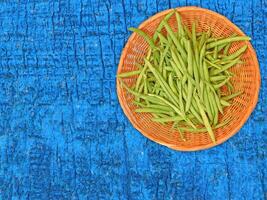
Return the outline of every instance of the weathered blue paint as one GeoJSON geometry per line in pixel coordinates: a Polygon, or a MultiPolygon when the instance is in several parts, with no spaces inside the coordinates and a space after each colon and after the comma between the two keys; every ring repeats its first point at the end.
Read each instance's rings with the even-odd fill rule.
{"type": "Polygon", "coordinates": [[[198,0],[191,1],[181,0],[148,0],[144,1],[134,0],[97,0],[65,0],[47,0],[14,1],[1,0],[0,5],[0,157],[0,199],[6,200],[29,199],[45,200],[50,199],[173,199],[199,200],[206,199],[262,200],[267,198],[266,178],[267,92],[267,50],[267,0],[242,1],[198,0]],[[190,153],[176,152],[148,140],[133,128],[123,113],[116,96],[115,74],[122,49],[130,34],[126,29],[131,26],[137,27],[142,21],[158,12],[166,9],[186,5],[196,5],[216,11],[226,16],[253,38],[252,42],[257,52],[261,70],[262,84],[258,105],[248,121],[238,134],[220,146],[204,151],[190,153]]]}

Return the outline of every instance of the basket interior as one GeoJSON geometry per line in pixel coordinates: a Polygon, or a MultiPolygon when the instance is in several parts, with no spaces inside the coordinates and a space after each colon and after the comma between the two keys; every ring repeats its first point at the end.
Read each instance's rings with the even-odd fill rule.
{"type": "MultiPolygon", "coordinates": [[[[230,53],[234,52],[246,43],[250,46],[242,57],[243,64],[236,64],[231,70],[235,75],[231,80],[235,91],[244,91],[244,93],[234,99],[232,105],[224,109],[224,114],[219,116],[219,122],[230,119],[230,121],[227,125],[214,131],[216,137],[217,143],[221,143],[234,134],[243,125],[255,106],[255,102],[257,98],[257,92],[259,88],[258,80],[258,65],[255,53],[250,43],[248,42],[234,42],[230,49],[230,53]]],[[[118,85],[118,92],[121,104],[124,109],[125,113],[136,128],[146,136],[154,141],[175,149],[182,150],[199,149],[210,146],[214,146],[207,133],[186,133],[185,135],[186,141],[182,141],[178,132],[172,129],[172,124],[163,125],[159,123],[153,122],[152,123],[150,114],[136,113],[133,111],[137,108],[132,102],[133,96],[120,87],[118,85]]],[[[210,28],[213,35],[217,37],[222,36],[229,36],[235,33],[239,35],[245,35],[227,19],[215,13],[202,9],[185,10],[178,10],[182,17],[183,23],[191,29],[192,22],[197,21],[197,32],[206,31],[210,28]]],[[[137,69],[136,63],[142,63],[143,59],[146,54],[148,46],[144,39],[136,34],[133,34],[125,47],[119,68],[118,73],[129,71],[137,69]]],[[[155,16],[143,23],[139,28],[151,35],[152,35],[160,22],[168,12],[163,13],[165,14],[155,16]]],[[[169,24],[175,32],[177,30],[177,24],[174,14],[169,21],[169,24]]],[[[123,80],[129,85],[131,85],[136,81],[136,77],[132,77],[123,80]]]]}

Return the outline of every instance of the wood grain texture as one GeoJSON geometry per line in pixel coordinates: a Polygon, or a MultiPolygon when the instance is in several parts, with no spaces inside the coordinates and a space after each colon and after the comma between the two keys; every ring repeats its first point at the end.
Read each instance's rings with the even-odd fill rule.
{"type": "Polygon", "coordinates": [[[267,0],[238,1],[228,0],[224,1],[216,0],[176,0],[123,0],[119,1],[111,0],[53,0],[38,0],[26,1],[0,1],[0,52],[1,56],[0,67],[0,200],[23,199],[54,200],[63,199],[163,199],[208,200],[212,199],[257,200],[267,199],[266,173],[267,127],[267,72],[266,68],[267,60],[267,0]],[[199,6],[213,10],[226,16],[242,29],[246,34],[252,37],[252,43],[257,53],[261,69],[262,82],[259,101],[255,110],[240,132],[220,146],[200,152],[186,153],[173,151],[148,140],[134,129],[124,115],[117,101],[115,79],[117,67],[122,49],[130,34],[127,29],[132,26],[136,27],[149,16],[166,9],[188,5],[199,6]]]}

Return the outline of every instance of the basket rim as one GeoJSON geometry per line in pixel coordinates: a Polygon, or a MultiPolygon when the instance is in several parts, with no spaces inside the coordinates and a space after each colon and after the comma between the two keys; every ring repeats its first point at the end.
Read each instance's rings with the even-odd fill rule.
{"type": "MultiPolygon", "coordinates": [[[[252,102],[246,111],[245,115],[242,119],[230,133],[219,140],[217,140],[215,144],[211,143],[199,146],[191,147],[178,146],[178,145],[166,143],[158,140],[151,135],[142,130],[138,123],[131,113],[132,113],[129,108],[130,107],[123,105],[124,97],[122,94],[123,92],[118,79],[116,76],[116,86],[118,99],[122,109],[124,113],[127,117],[135,129],[137,129],[142,135],[151,140],[157,143],[165,146],[171,149],[181,151],[189,152],[194,151],[203,150],[217,146],[221,144],[239,132],[239,131],[244,125],[255,108],[257,104],[261,82],[259,64],[256,53],[251,43],[247,41],[248,47],[251,52],[251,54],[256,72],[255,82],[256,88],[252,102]]],[[[163,15],[165,15],[173,10],[182,11],[203,11],[227,22],[240,36],[245,36],[244,32],[226,17],[216,12],[204,8],[193,6],[186,6],[184,7],[180,7],[169,9],[159,12],[152,16],[147,19],[140,24],[138,28],[141,29],[143,28],[152,21],[163,15]]],[[[123,62],[127,54],[126,52],[130,45],[129,41],[130,41],[135,37],[136,33],[132,33],[122,51],[117,71],[117,75],[121,71],[123,64],[123,62]]]]}

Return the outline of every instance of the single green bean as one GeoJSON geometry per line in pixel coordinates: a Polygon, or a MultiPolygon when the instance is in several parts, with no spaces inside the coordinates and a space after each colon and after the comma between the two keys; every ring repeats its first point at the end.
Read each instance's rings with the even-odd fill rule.
{"type": "Polygon", "coordinates": [[[183,118],[179,116],[173,116],[175,117],[170,117],[158,118],[154,119],[156,118],[152,118],[152,121],[159,122],[168,122],[179,121],[183,120],[183,118]]]}
{"type": "Polygon", "coordinates": [[[214,60],[216,60],[218,56],[218,50],[219,52],[218,46],[219,45],[215,46],[213,56],[214,60]]]}
{"type": "MultiPolygon", "coordinates": [[[[206,39],[206,34],[204,33],[202,33],[199,43],[199,44],[198,48],[201,49],[202,49],[206,39]]],[[[205,47],[205,49],[206,49],[206,48],[205,47]]]]}
{"type": "Polygon", "coordinates": [[[192,27],[192,43],[195,50],[199,49],[197,48],[196,33],[196,24],[197,23],[193,22],[192,27]]]}
{"type": "Polygon", "coordinates": [[[210,120],[211,122],[213,118],[213,113],[211,107],[211,102],[209,102],[213,100],[209,98],[208,91],[209,93],[208,89],[210,89],[206,87],[205,89],[204,87],[204,97],[203,101],[204,105],[205,106],[207,111],[208,117],[210,120]]]}
{"type": "Polygon", "coordinates": [[[170,112],[154,108],[139,108],[135,110],[135,112],[140,113],[160,113],[170,115],[170,112]]]}
{"type": "Polygon", "coordinates": [[[245,52],[248,46],[246,45],[245,45],[232,54],[224,58],[223,60],[232,60],[238,57],[243,53],[245,52]]]}
{"type": "Polygon", "coordinates": [[[213,112],[215,112],[213,121],[213,125],[216,126],[218,123],[218,116],[219,114],[217,109],[215,109],[215,111],[213,112]]]}
{"type": "Polygon", "coordinates": [[[230,67],[234,66],[238,62],[240,58],[239,57],[233,60],[233,61],[228,64],[224,65],[221,69],[215,69],[212,73],[211,71],[211,75],[215,75],[219,74],[224,71],[229,69],[230,67]]]}
{"type": "Polygon", "coordinates": [[[230,100],[244,93],[242,92],[244,91],[239,91],[235,93],[227,96],[222,97],[222,99],[226,101],[229,100],[230,100]]]}
{"type": "Polygon", "coordinates": [[[185,112],[183,100],[182,87],[182,82],[178,82],[179,97],[179,106],[180,108],[182,113],[184,113],[185,112]]]}
{"type": "Polygon", "coordinates": [[[205,113],[204,109],[199,100],[197,96],[195,95],[193,96],[195,97],[198,107],[198,108],[205,126],[213,143],[217,143],[216,142],[215,136],[212,130],[211,126],[207,117],[205,113]]]}
{"type": "Polygon", "coordinates": [[[193,57],[191,45],[189,40],[187,40],[187,61],[188,65],[187,67],[189,75],[193,76],[193,57]]]}
{"type": "Polygon", "coordinates": [[[139,70],[134,71],[124,72],[117,75],[117,77],[124,78],[137,75],[140,74],[141,71],[139,70]]]}
{"type": "Polygon", "coordinates": [[[223,54],[226,55],[227,55],[230,47],[231,47],[231,43],[229,43],[229,45],[228,43],[224,49],[223,54]]]}
{"type": "Polygon", "coordinates": [[[148,35],[148,34],[141,30],[142,29],[137,29],[132,27],[130,28],[129,29],[129,30],[136,33],[144,38],[147,43],[148,41],[148,43],[152,49],[156,47],[153,41],[148,35]]]}
{"type": "Polygon", "coordinates": [[[224,99],[220,99],[220,101],[221,105],[226,106],[230,106],[231,104],[225,100],[224,99]]]}
{"type": "Polygon", "coordinates": [[[188,80],[188,93],[186,102],[185,111],[186,112],[188,112],[189,108],[190,108],[193,94],[193,85],[190,80],[189,78],[188,80]]]}
{"type": "Polygon", "coordinates": [[[184,27],[182,23],[182,20],[180,15],[176,10],[175,14],[178,28],[178,33],[180,37],[183,37],[185,35],[183,27],[184,27]]]}
{"type": "Polygon", "coordinates": [[[192,35],[190,31],[187,26],[184,26],[184,30],[187,36],[187,39],[192,39],[192,35]]]}
{"type": "Polygon", "coordinates": [[[207,64],[204,60],[203,63],[203,71],[205,79],[207,82],[210,82],[210,77],[208,69],[207,64]]]}
{"type": "Polygon", "coordinates": [[[224,80],[230,76],[220,75],[216,75],[218,76],[212,76],[210,77],[210,81],[215,82],[224,80]]]}
{"type": "Polygon", "coordinates": [[[237,37],[227,38],[221,39],[217,41],[212,42],[207,45],[207,49],[213,48],[213,47],[224,44],[224,43],[228,43],[238,41],[247,41],[251,39],[250,37],[244,36],[235,36],[237,37]]]}
{"type": "Polygon", "coordinates": [[[229,80],[226,84],[229,91],[231,92],[235,89],[234,88],[230,81],[229,80]]]}
{"type": "Polygon", "coordinates": [[[161,31],[164,26],[163,20],[167,21],[168,22],[171,17],[175,12],[175,10],[173,10],[165,16],[158,26],[154,35],[153,34],[153,39],[155,42],[158,36],[158,33],[161,32],[161,31]]]}

